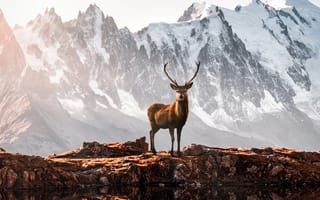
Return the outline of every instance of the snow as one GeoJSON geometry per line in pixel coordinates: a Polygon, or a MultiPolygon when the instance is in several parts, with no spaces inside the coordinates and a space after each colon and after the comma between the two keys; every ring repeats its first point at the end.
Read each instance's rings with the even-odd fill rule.
{"type": "Polygon", "coordinates": [[[313,102],[301,102],[297,103],[298,109],[305,113],[312,119],[318,121],[320,121],[320,105],[320,101],[317,101],[313,102]]]}
{"type": "Polygon", "coordinates": [[[192,95],[192,106],[191,111],[195,114],[207,125],[214,128],[225,131],[231,131],[232,129],[232,124],[234,124],[235,120],[232,116],[229,116],[226,112],[225,113],[223,100],[221,87],[219,78],[213,76],[209,73],[207,72],[208,79],[211,86],[217,89],[216,93],[214,97],[214,98],[217,103],[217,109],[212,113],[207,113],[199,104],[198,99],[197,97],[200,91],[197,87],[193,88],[192,95]]]}
{"type": "Polygon", "coordinates": [[[98,87],[98,85],[97,81],[93,80],[92,79],[89,83],[90,88],[91,88],[94,93],[100,96],[102,96],[106,98],[108,102],[111,107],[116,109],[118,108],[116,104],[114,102],[112,98],[98,87]]]}
{"type": "MultiPolygon", "coordinates": [[[[262,5],[256,4],[256,2],[252,2],[249,6],[243,7],[239,13],[232,10],[223,9],[226,18],[232,27],[233,31],[237,34],[239,38],[245,42],[246,47],[254,56],[258,58],[263,67],[273,73],[279,73],[280,77],[286,81],[296,92],[295,103],[303,99],[307,100],[309,96],[306,91],[294,82],[287,72],[289,67],[293,66],[295,62],[300,62],[293,59],[286,49],[289,44],[287,38],[283,35],[275,17],[270,17],[262,5]],[[269,32],[262,26],[265,25],[270,28],[279,40],[279,42],[273,38],[269,32]],[[250,27],[246,25],[250,23],[250,27]]],[[[303,42],[309,47],[311,47],[315,55],[319,55],[320,46],[318,33],[320,32],[319,22],[316,21],[317,25],[310,27],[304,24],[298,26],[289,18],[280,16],[289,29],[291,39],[303,42]]],[[[286,6],[284,1],[267,1],[268,4],[275,3],[281,3],[278,5],[272,5],[277,9],[281,8],[295,17],[295,15],[292,10],[292,7],[295,6],[300,14],[310,22],[312,21],[312,18],[319,18],[319,9],[315,9],[309,2],[302,2],[294,0],[290,0],[286,6]]],[[[305,65],[306,66],[310,65],[308,60],[305,65]]],[[[319,78],[311,78],[315,80],[319,78]]]]}
{"type": "MultiPolygon", "coordinates": [[[[305,113],[311,118],[315,120],[320,120],[320,108],[317,104],[318,100],[320,96],[320,83],[319,78],[320,70],[319,66],[320,60],[320,42],[319,38],[320,26],[320,17],[319,8],[307,1],[303,2],[296,0],[290,0],[287,4],[294,6],[302,17],[303,17],[309,22],[310,26],[305,24],[301,24],[300,26],[294,26],[294,24],[290,24],[290,30],[295,32],[291,36],[296,40],[304,42],[309,48],[311,48],[313,53],[312,58],[308,59],[304,64],[308,73],[311,83],[311,90],[309,91],[303,90],[298,86],[293,87],[297,94],[294,98],[294,101],[299,109],[305,113]],[[303,32],[303,34],[299,34],[299,30],[303,32]],[[315,21],[312,19],[318,19],[315,21]]],[[[292,11],[286,9],[287,13],[292,11]]]]}
{"type": "Polygon", "coordinates": [[[252,102],[248,101],[244,101],[242,106],[243,112],[248,116],[246,116],[249,120],[250,121],[256,121],[261,118],[259,117],[263,114],[272,113],[276,113],[280,112],[285,109],[285,108],[282,103],[277,103],[272,95],[266,90],[264,90],[264,94],[265,96],[260,102],[261,106],[260,107],[256,107],[252,102]]]}
{"type": "Polygon", "coordinates": [[[97,52],[102,56],[103,56],[107,64],[108,62],[109,64],[109,60],[110,56],[102,46],[102,26],[103,14],[99,8],[97,7],[95,7],[96,16],[95,25],[94,23],[94,28],[95,34],[93,40],[93,44],[95,51],[96,52],[97,52]]]}
{"type": "Polygon", "coordinates": [[[82,100],[78,98],[69,99],[65,98],[58,98],[58,100],[64,109],[71,115],[78,114],[82,114],[82,112],[85,106],[82,100]]]}
{"type": "MultiPolygon", "coordinates": [[[[314,6],[314,5],[307,1],[306,2],[302,2],[294,0],[290,0],[289,3],[296,8],[296,9],[301,16],[306,19],[309,24],[309,25],[301,23],[296,17],[297,21],[299,22],[299,26],[292,24],[290,27],[290,32],[294,31],[295,34],[291,34],[290,36],[294,38],[296,40],[304,42],[308,47],[312,47],[313,51],[318,55],[320,46],[319,34],[318,34],[320,30],[320,23],[319,18],[320,18],[319,8],[314,6]],[[314,21],[312,20],[314,19],[318,19],[319,20],[314,21]],[[300,32],[302,31],[303,33],[300,32]]],[[[292,16],[296,16],[295,15],[291,9],[283,9],[287,12],[291,13],[292,16]]],[[[287,19],[286,22],[287,23],[291,20],[287,19]]]]}
{"type": "Polygon", "coordinates": [[[64,75],[64,71],[61,69],[59,69],[55,71],[55,75],[51,76],[49,76],[50,83],[52,83],[59,84],[61,79],[62,79],[63,75],[64,75]]]}
{"type": "Polygon", "coordinates": [[[264,93],[265,97],[260,101],[260,107],[256,107],[252,102],[246,101],[243,103],[243,107],[244,113],[246,113],[248,118],[250,121],[254,121],[258,119],[262,114],[271,113],[276,113],[280,112],[285,109],[285,108],[281,102],[277,103],[274,98],[270,93],[269,91],[265,90],[264,89],[264,93]]]}
{"type": "Polygon", "coordinates": [[[291,7],[286,4],[287,3],[286,0],[261,0],[261,2],[262,2],[269,5],[270,6],[277,10],[279,10],[283,8],[286,8],[291,7]]]}
{"type": "Polygon", "coordinates": [[[309,76],[312,83],[311,90],[315,97],[316,96],[320,96],[320,81],[319,77],[320,73],[320,69],[319,65],[320,61],[320,55],[318,52],[318,55],[314,57],[313,58],[308,60],[306,64],[307,68],[308,73],[309,71],[309,76]]]}
{"type": "MultiPolygon", "coordinates": [[[[231,132],[237,130],[237,124],[236,126],[237,121],[241,121],[245,119],[233,117],[228,115],[223,108],[223,103],[221,97],[221,91],[218,90],[215,98],[218,103],[218,108],[214,112],[210,114],[203,110],[199,104],[196,97],[195,99],[193,96],[192,100],[193,104],[192,105],[191,111],[197,116],[207,125],[214,128],[225,131],[229,131],[231,132]]],[[[243,112],[246,116],[249,121],[256,121],[260,120],[262,115],[268,113],[272,114],[282,112],[285,108],[282,103],[277,103],[272,95],[268,91],[264,90],[265,97],[261,101],[261,107],[256,107],[252,102],[248,101],[244,101],[242,105],[243,112]]],[[[239,135],[247,137],[252,135],[244,132],[238,132],[239,135]]]]}
{"type": "MultiPolygon", "coordinates": [[[[225,131],[230,131],[231,129],[227,126],[234,122],[234,119],[227,114],[223,108],[222,103],[218,101],[219,108],[214,111],[214,112],[210,114],[205,111],[199,104],[197,97],[196,99],[197,94],[197,90],[195,90],[195,92],[191,99],[192,101],[192,106],[190,110],[197,116],[207,125],[214,128],[225,131]]],[[[219,94],[219,92],[216,93],[219,94]]]]}
{"type": "Polygon", "coordinates": [[[196,12],[191,13],[191,20],[194,20],[198,18],[203,14],[206,7],[206,2],[200,2],[202,3],[196,2],[194,4],[193,2],[193,7],[195,11],[196,12]]]}
{"type": "Polygon", "coordinates": [[[64,66],[59,66],[55,65],[60,61],[57,51],[60,47],[60,45],[58,44],[53,44],[49,46],[44,44],[43,40],[39,37],[37,33],[33,31],[31,27],[27,27],[29,28],[21,29],[15,29],[14,33],[26,57],[27,64],[32,70],[37,71],[50,71],[51,69],[55,71],[55,67],[60,68],[66,67],[64,66]],[[28,47],[31,45],[36,45],[41,51],[42,55],[39,59],[32,53],[33,54],[28,53],[28,47]],[[43,64],[47,62],[46,66],[43,64]]]}
{"type": "Polygon", "coordinates": [[[145,121],[147,121],[146,112],[140,109],[138,103],[132,95],[132,94],[124,90],[120,89],[118,89],[118,94],[120,98],[121,104],[121,106],[120,111],[127,115],[131,116],[136,117],[145,121]]]}
{"type": "Polygon", "coordinates": [[[96,101],[96,104],[102,107],[103,108],[107,109],[108,107],[108,106],[98,101],[96,101]]]}
{"type": "MultiPolygon", "coordinates": [[[[248,6],[241,9],[241,12],[237,12],[229,10],[223,10],[226,18],[232,26],[233,31],[238,35],[238,37],[244,41],[247,49],[251,52],[253,52],[256,56],[260,57],[261,62],[260,63],[266,68],[273,72],[280,72],[280,74],[286,76],[287,67],[292,65],[291,57],[287,51],[286,47],[278,43],[271,35],[267,30],[263,28],[263,21],[267,26],[273,30],[279,29],[279,27],[273,18],[269,18],[268,14],[261,5],[257,5],[256,3],[253,3],[248,6]]],[[[279,30],[274,33],[280,32],[279,30]]]]}
{"type": "Polygon", "coordinates": [[[265,98],[261,100],[260,105],[261,103],[261,112],[264,113],[270,113],[279,112],[284,109],[285,109],[282,103],[277,103],[272,95],[271,95],[269,91],[264,90],[264,92],[265,98]]]}
{"type": "Polygon", "coordinates": [[[86,56],[84,52],[82,52],[79,50],[76,51],[81,63],[84,64],[85,64],[86,60],[86,56]]]}
{"type": "Polygon", "coordinates": [[[209,114],[202,109],[203,108],[198,105],[199,104],[194,103],[195,105],[194,104],[191,110],[194,114],[200,118],[204,123],[211,127],[215,127],[220,129],[223,130],[227,130],[223,127],[217,127],[217,124],[213,122],[213,120],[209,114]]]}
{"type": "Polygon", "coordinates": [[[25,65],[20,75],[20,77],[22,77],[23,78],[26,74],[28,67],[25,65]]]}
{"type": "Polygon", "coordinates": [[[188,58],[190,63],[194,63],[197,60],[199,51],[207,43],[209,36],[214,42],[218,40],[221,28],[221,24],[217,16],[215,15],[210,18],[211,19],[209,25],[210,35],[202,33],[202,27],[200,20],[195,20],[190,22],[174,23],[170,24],[164,23],[158,23],[150,24],[142,34],[136,36],[137,46],[144,46],[146,50],[149,57],[151,49],[148,39],[149,35],[152,39],[152,41],[150,41],[155,43],[158,49],[164,48],[164,45],[168,45],[168,48],[175,49],[175,42],[181,45],[181,49],[188,49],[190,55],[188,58]],[[202,35],[203,39],[200,41],[197,39],[200,33],[202,35]],[[191,33],[194,29],[196,36],[190,37],[191,33]]]}
{"type": "Polygon", "coordinates": [[[320,81],[319,77],[320,71],[319,65],[320,61],[320,55],[318,54],[314,57],[310,59],[306,62],[307,70],[309,72],[309,76],[312,84],[311,87],[311,91],[300,90],[295,97],[294,100],[299,109],[305,113],[312,119],[320,121],[320,104],[319,106],[320,100],[319,102],[320,96],[320,81]]]}
{"type": "Polygon", "coordinates": [[[44,45],[39,46],[39,44],[43,44],[39,37],[34,33],[30,30],[26,29],[17,29],[14,33],[23,51],[26,58],[27,65],[33,70],[35,71],[39,71],[44,70],[44,68],[42,60],[37,58],[33,55],[28,54],[27,49],[27,47],[31,44],[37,44],[40,50],[41,48],[43,52],[44,48],[45,49],[44,45]]]}

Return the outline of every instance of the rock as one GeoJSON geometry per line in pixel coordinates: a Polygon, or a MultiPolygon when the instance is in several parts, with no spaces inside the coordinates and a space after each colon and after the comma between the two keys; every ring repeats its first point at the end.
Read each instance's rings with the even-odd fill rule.
{"type": "Polygon", "coordinates": [[[248,172],[253,174],[257,173],[258,169],[258,167],[254,165],[248,168],[247,169],[248,172]]]}
{"type": "Polygon", "coordinates": [[[200,145],[192,144],[188,146],[183,148],[183,154],[187,156],[198,156],[205,153],[207,148],[206,146],[200,145]]]}
{"type": "Polygon", "coordinates": [[[52,158],[87,158],[91,157],[95,158],[102,157],[116,157],[134,155],[139,155],[147,152],[148,150],[148,144],[146,143],[146,139],[145,137],[141,137],[135,141],[131,141],[123,143],[101,144],[97,142],[84,142],[81,148],[77,150],[70,151],[65,153],[49,156],[52,158]]]}
{"type": "Polygon", "coordinates": [[[100,177],[99,182],[103,185],[109,185],[110,184],[107,177],[103,176],[104,177],[100,177]]]}
{"type": "Polygon", "coordinates": [[[111,187],[118,186],[160,186],[164,188],[168,186],[181,186],[195,188],[201,188],[209,186],[230,185],[255,186],[276,185],[280,187],[289,186],[297,187],[311,185],[320,185],[320,152],[306,152],[284,149],[241,149],[231,148],[227,149],[215,148],[193,144],[183,148],[183,157],[172,157],[168,152],[159,152],[156,156],[146,150],[148,146],[144,137],[132,142],[107,144],[100,144],[96,142],[84,143],[82,148],[62,154],[44,158],[37,156],[29,156],[4,152],[0,152],[0,186],[5,189],[58,188],[77,188],[103,186],[111,187]]]}
{"type": "Polygon", "coordinates": [[[7,167],[4,167],[0,169],[1,180],[0,182],[2,187],[5,188],[13,188],[17,180],[17,175],[11,168],[7,167]]]}
{"type": "Polygon", "coordinates": [[[285,170],[283,166],[276,166],[272,168],[271,172],[271,176],[275,176],[279,174],[281,172],[285,170]]]}

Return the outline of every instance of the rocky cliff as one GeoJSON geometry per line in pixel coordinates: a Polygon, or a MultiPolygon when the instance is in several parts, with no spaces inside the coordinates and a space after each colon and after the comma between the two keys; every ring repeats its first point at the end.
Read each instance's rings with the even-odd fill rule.
{"type": "Polygon", "coordinates": [[[259,149],[254,148],[248,149],[231,148],[223,149],[194,144],[184,147],[182,157],[171,157],[168,152],[163,152],[153,155],[147,151],[148,147],[144,137],[133,142],[107,144],[91,143],[84,143],[82,148],[57,155],[52,155],[47,157],[31,156],[11,153],[0,151],[0,186],[4,189],[50,189],[100,187],[106,186],[141,187],[151,186],[162,187],[193,187],[198,188],[214,186],[242,186],[297,187],[316,186],[320,184],[320,152],[307,152],[284,149],[269,148],[259,149]]]}

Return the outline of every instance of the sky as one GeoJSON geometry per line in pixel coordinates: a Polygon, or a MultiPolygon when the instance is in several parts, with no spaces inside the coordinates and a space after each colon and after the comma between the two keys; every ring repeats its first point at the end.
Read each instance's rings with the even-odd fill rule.
{"type": "MultiPolygon", "coordinates": [[[[162,22],[166,22],[171,23],[176,21],[193,2],[202,2],[202,0],[0,0],[0,8],[3,12],[10,26],[17,24],[24,26],[31,20],[35,18],[39,14],[43,14],[46,8],[54,7],[57,14],[61,17],[63,21],[66,21],[77,18],[79,10],[84,11],[88,8],[90,4],[95,4],[101,8],[105,14],[113,17],[119,28],[126,26],[133,32],[137,31],[148,25],[149,23],[162,22]]],[[[247,5],[253,0],[206,0],[213,4],[232,9],[237,5],[247,5]]],[[[264,0],[267,1],[273,1],[280,5],[285,4],[285,0],[264,0]]],[[[320,6],[320,0],[310,0],[319,6],[320,6]]]]}

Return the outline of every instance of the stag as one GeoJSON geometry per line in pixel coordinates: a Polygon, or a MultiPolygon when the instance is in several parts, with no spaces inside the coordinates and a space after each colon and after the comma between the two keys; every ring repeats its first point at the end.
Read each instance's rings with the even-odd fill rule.
{"type": "Polygon", "coordinates": [[[188,96],[187,91],[192,87],[194,78],[196,77],[200,66],[200,62],[196,63],[197,67],[196,71],[192,78],[183,85],[178,85],[177,81],[170,77],[166,70],[167,62],[164,66],[164,72],[170,81],[170,85],[172,89],[176,91],[176,97],[175,101],[171,104],[167,105],[158,103],[153,104],[149,107],[147,112],[151,127],[150,134],[151,150],[155,156],[156,152],[157,154],[154,143],[154,139],[155,135],[159,129],[168,129],[171,137],[171,156],[173,156],[174,140],[174,129],[177,129],[177,152],[179,156],[181,155],[180,148],[181,131],[186,122],[188,115],[188,96]]]}

